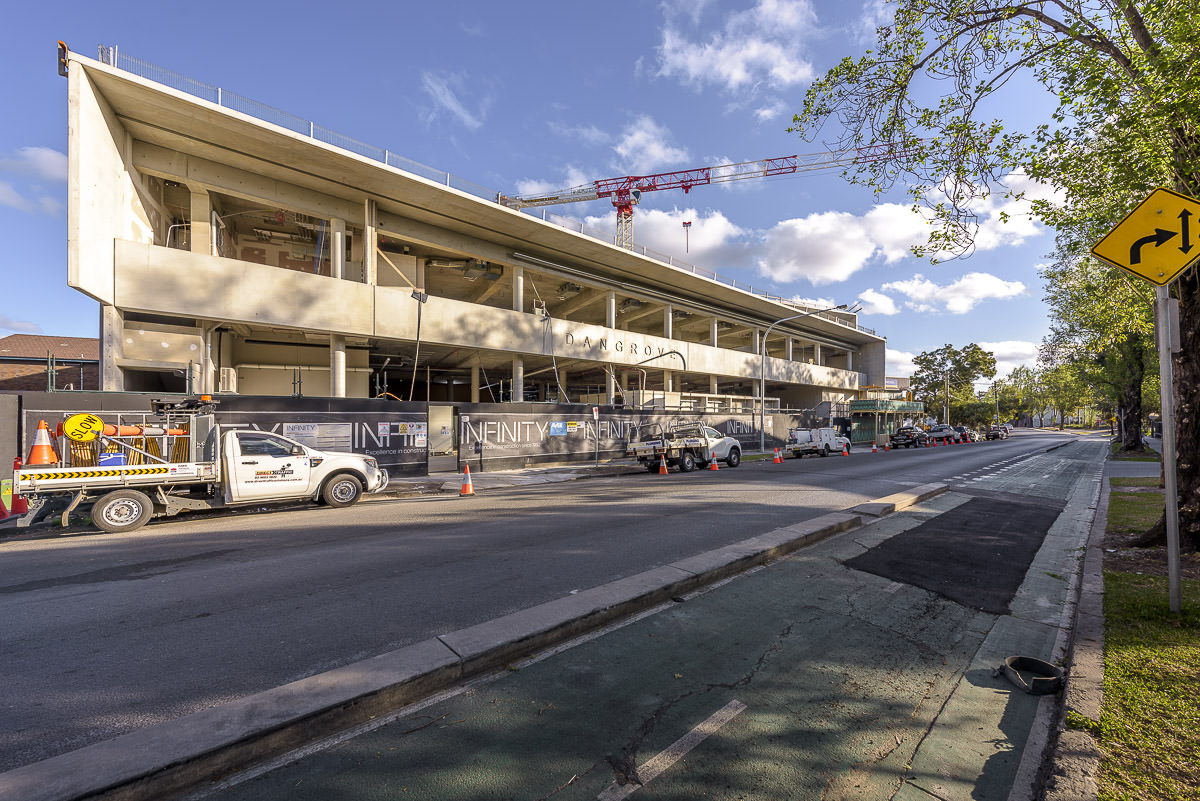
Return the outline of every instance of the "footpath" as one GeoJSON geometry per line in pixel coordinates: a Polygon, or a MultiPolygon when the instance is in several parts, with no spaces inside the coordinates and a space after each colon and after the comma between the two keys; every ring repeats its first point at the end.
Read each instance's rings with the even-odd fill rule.
{"type": "MultiPolygon", "coordinates": [[[[802,523],[520,612],[0,775],[0,801],[70,801],[87,798],[156,799],[179,796],[198,787],[210,788],[201,798],[274,798],[252,782],[221,784],[220,780],[263,763],[322,774],[329,769],[320,743],[332,733],[361,738],[414,711],[403,706],[489,676],[503,676],[523,659],[683,598],[718,599],[722,592],[701,590],[766,564],[773,569],[752,575],[753,582],[768,582],[777,564],[798,571],[837,565],[931,519],[967,506],[969,498],[944,484],[930,484],[802,523]],[[782,559],[803,548],[804,559],[782,559]]],[[[903,777],[896,799],[1035,799],[1045,779],[1045,798],[1057,801],[1094,799],[1097,755],[1091,742],[1061,726],[1068,708],[1094,719],[1099,716],[1103,638],[1101,555],[1109,475],[1157,474],[1156,463],[1106,463],[1100,487],[1081,479],[1032,561],[1007,615],[967,614],[951,655],[965,661],[923,708],[927,733],[895,751],[893,770],[903,777]],[[1063,698],[1023,696],[987,673],[1006,656],[1019,653],[1065,660],[1069,676],[1063,698]]],[[[871,610],[882,622],[896,616],[895,604],[910,608],[910,626],[922,627],[922,590],[864,574],[863,586],[843,587],[843,603],[854,609],[868,589],[886,599],[871,610]]],[[[472,475],[476,490],[641,471],[619,464],[545,469],[472,475]]],[[[388,492],[451,492],[460,478],[448,482],[402,481],[388,492]]],[[[324,797],[317,782],[310,795],[295,794],[293,784],[279,786],[280,798],[324,797]]],[[[935,653],[944,636],[927,633],[935,653]]],[[[761,609],[779,592],[765,589],[761,609]]],[[[281,775],[294,784],[297,773],[281,775]]]]}

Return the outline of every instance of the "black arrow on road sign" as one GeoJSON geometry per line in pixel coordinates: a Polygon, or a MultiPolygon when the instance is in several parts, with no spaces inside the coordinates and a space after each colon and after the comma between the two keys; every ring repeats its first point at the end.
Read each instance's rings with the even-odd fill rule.
{"type": "Polygon", "coordinates": [[[1130,249],[1130,256],[1129,261],[1130,265],[1140,264],[1141,260],[1141,250],[1143,246],[1153,243],[1157,247],[1161,245],[1176,236],[1176,232],[1162,229],[1156,229],[1154,234],[1139,239],[1134,242],[1130,249]]]}
{"type": "Polygon", "coordinates": [[[1191,213],[1189,209],[1183,209],[1178,216],[1181,220],[1182,228],[1182,238],[1183,242],[1178,249],[1186,255],[1193,247],[1190,241],[1189,224],[1191,213]]]}

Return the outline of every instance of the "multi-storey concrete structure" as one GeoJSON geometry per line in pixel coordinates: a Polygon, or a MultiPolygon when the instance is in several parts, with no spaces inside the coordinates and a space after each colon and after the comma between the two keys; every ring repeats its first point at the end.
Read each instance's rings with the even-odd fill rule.
{"type": "Polygon", "coordinates": [[[855,314],[833,311],[776,324],[807,309],[739,288],[690,266],[668,263],[506,207],[499,201],[400,169],[394,156],[212,87],[151,73],[193,94],[136,75],[149,69],[115,58],[115,48],[101,62],[66,53],[61,66],[69,81],[69,284],[101,302],[101,379],[105,390],[231,391],[259,395],[391,396],[464,402],[519,399],[675,404],[711,409],[730,396],[754,397],[761,371],[770,397],[793,409],[853,399],[859,387],[884,384],[885,340],[858,325],[855,314]],[[765,364],[758,356],[762,335],[770,328],[765,364]]]}

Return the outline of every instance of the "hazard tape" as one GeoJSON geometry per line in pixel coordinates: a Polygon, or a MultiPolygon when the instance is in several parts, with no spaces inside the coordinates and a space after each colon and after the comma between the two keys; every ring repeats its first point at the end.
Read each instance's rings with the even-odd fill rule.
{"type": "Polygon", "coordinates": [[[132,476],[157,475],[165,475],[169,473],[169,468],[163,467],[140,467],[123,469],[75,471],[67,472],[23,472],[20,476],[21,481],[34,481],[132,476]]]}

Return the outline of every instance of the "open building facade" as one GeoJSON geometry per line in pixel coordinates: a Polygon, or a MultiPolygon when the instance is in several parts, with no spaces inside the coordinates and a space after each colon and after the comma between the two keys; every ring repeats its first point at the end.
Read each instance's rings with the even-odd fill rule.
{"type": "Polygon", "coordinates": [[[225,393],[229,395],[387,399],[445,404],[545,402],[707,413],[760,413],[759,376],[765,377],[765,411],[827,409],[859,398],[862,389],[884,385],[885,341],[848,311],[811,309],[731,283],[708,271],[636,248],[626,249],[560,221],[510,208],[503,197],[273,109],[102,48],[98,61],[61,50],[69,91],[69,285],[100,301],[100,381],[103,391],[225,393]]]}

